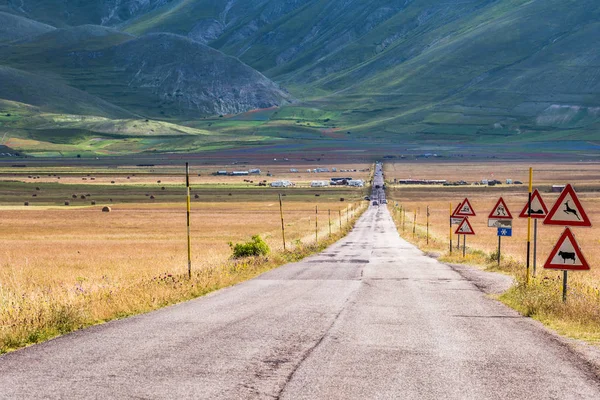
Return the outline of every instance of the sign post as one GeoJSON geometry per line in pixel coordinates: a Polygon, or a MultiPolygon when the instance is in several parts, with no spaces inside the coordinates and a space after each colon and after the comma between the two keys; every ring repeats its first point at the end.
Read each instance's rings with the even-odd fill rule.
{"type": "Polygon", "coordinates": [[[318,206],[315,206],[315,230],[316,242],[318,245],[318,206]]]}
{"type": "MultiPolygon", "coordinates": [[[[466,253],[466,238],[465,234],[461,232],[459,233],[460,228],[465,224],[465,222],[469,216],[477,216],[469,201],[466,197],[457,207],[453,213],[452,217],[453,219],[453,223],[460,225],[456,232],[458,236],[457,249],[460,249],[460,235],[463,234],[463,258],[466,253]]],[[[470,223],[466,222],[470,227],[470,223]]]]}
{"type": "Polygon", "coordinates": [[[550,254],[544,266],[545,269],[556,269],[563,270],[563,302],[567,301],[568,281],[568,271],[571,270],[579,271],[584,270],[589,270],[590,268],[569,226],[584,227],[591,227],[591,223],[572,186],[568,183],[544,220],[544,224],[551,225],[562,225],[566,226],[565,230],[550,254]]]}
{"type": "Polygon", "coordinates": [[[513,218],[511,213],[507,206],[502,197],[500,197],[498,201],[492,210],[488,217],[488,227],[497,227],[498,242],[497,261],[499,267],[501,258],[501,240],[502,236],[512,236],[512,222],[513,218]]]}
{"type": "Polygon", "coordinates": [[[282,204],[282,197],[280,193],[279,195],[280,210],[281,222],[282,232],[283,248],[285,252],[286,250],[285,231],[284,220],[282,204]]]}
{"type": "Polygon", "coordinates": [[[519,216],[519,218],[530,218],[534,219],[533,254],[533,277],[536,277],[537,269],[537,231],[538,219],[545,219],[548,213],[548,210],[539,192],[536,188],[532,193],[531,198],[524,207],[519,216]]]}
{"type": "Polygon", "coordinates": [[[190,223],[191,201],[190,194],[189,171],[189,163],[186,162],[186,182],[187,204],[187,244],[188,266],[188,278],[192,279],[191,278],[191,242],[190,223]]]}
{"type": "MultiPolygon", "coordinates": [[[[531,245],[531,211],[529,208],[528,213],[528,219],[527,242],[527,248],[526,269],[526,286],[529,282],[530,259],[531,245]]],[[[532,184],[533,176],[533,170],[531,166],[529,169],[529,179],[528,192],[529,204],[531,201],[532,194],[532,190],[533,182],[532,184]]]]}
{"type": "Polygon", "coordinates": [[[449,244],[450,254],[452,254],[453,247],[452,240],[452,234],[453,236],[452,229],[452,205],[453,204],[449,203],[449,244]]]}
{"type": "Polygon", "coordinates": [[[568,277],[567,273],[569,270],[576,271],[585,271],[591,269],[583,254],[573,234],[567,226],[564,232],[551,252],[544,266],[545,269],[563,270],[563,301],[566,301],[567,295],[567,284],[568,277]]]}
{"type": "Polygon", "coordinates": [[[469,235],[475,235],[475,233],[472,226],[469,221],[468,218],[464,218],[462,222],[457,229],[455,233],[459,235],[463,235],[463,257],[467,256],[466,255],[466,236],[469,235]]]}
{"type": "Polygon", "coordinates": [[[429,218],[430,214],[429,209],[429,205],[427,205],[426,226],[426,243],[429,244],[429,218]]]}

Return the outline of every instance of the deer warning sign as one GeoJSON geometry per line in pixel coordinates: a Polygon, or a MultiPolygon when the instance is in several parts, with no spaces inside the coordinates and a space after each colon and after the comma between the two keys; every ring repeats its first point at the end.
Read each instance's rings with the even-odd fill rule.
{"type": "Polygon", "coordinates": [[[463,217],[476,216],[476,214],[469,201],[466,197],[463,202],[460,205],[455,211],[453,216],[451,217],[463,217]]]}
{"type": "Polygon", "coordinates": [[[467,218],[465,218],[461,223],[455,232],[455,234],[464,235],[475,235],[475,233],[472,227],[472,226],[467,218]]]}
{"type": "Polygon", "coordinates": [[[548,214],[543,223],[547,225],[579,226],[580,227],[591,227],[591,222],[584,210],[572,186],[569,183],[565,188],[548,214]]]}
{"type": "Polygon", "coordinates": [[[576,270],[578,271],[590,269],[589,265],[585,259],[573,234],[569,228],[566,228],[551,253],[544,265],[544,269],[572,270],[576,270]]]}
{"type": "Polygon", "coordinates": [[[488,219],[513,219],[512,214],[511,214],[502,197],[500,197],[498,201],[494,207],[491,213],[489,214],[488,219]]]}
{"type": "MultiPolygon", "coordinates": [[[[531,218],[538,219],[545,219],[548,213],[548,210],[538,190],[536,189],[532,192],[530,210],[531,218]]],[[[523,209],[519,216],[521,218],[528,218],[529,215],[528,210],[528,204],[526,204],[523,209]]]]}

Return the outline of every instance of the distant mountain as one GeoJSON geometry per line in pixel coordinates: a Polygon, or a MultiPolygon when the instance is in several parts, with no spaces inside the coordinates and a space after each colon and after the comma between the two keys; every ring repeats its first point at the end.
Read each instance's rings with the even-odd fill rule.
{"type": "Polygon", "coordinates": [[[36,37],[16,42],[0,47],[0,64],[43,76],[58,76],[67,84],[137,114],[152,117],[190,118],[219,114],[235,114],[258,108],[267,108],[290,102],[291,97],[270,80],[238,60],[206,46],[183,37],[171,34],[150,34],[137,38],[110,28],[91,25],[54,30],[36,37]]]}
{"type": "Polygon", "coordinates": [[[55,29],[54,27],[15,15],[3,12],[0,12],[0,44],[43,34],[51,31],[55,29]]]}
{"type": "MultiPolygon", "coordinates": [[[[428,143],[472,143],[490,146],[503,143],[586,142],[600,140],[600,55],[597,44],[600,33],[600,9],[597,0],[199,0],[101,0],[90,2],[47,0],[0,0],[0,17],[8,18],[6,13],[63,28],[55,31],[47,25],[20,19],[26,27],[16,29],[15,38],[3,38],[0,30],[0,42],[17,41],[0,46],[0,64],[56,80],[136,114],[179,121],[215,114],[230,114],[274,106],[284,106],[280,112],[269,114],[261,130],[289,138],[314,136],[326,140],[325,131],[353,132],[343,140],[428,143]]],[[[253,123],[246,129],[239,132],[255,132],[253,123]]]]}

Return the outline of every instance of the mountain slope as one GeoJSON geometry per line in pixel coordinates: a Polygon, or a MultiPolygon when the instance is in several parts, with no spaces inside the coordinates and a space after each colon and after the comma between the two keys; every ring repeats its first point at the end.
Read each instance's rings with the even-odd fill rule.
{"type": "Polygon", "coordinates": [[[70,87],[55,80],[45,78],[26,72],[7,67],[0,66],[0,99],[8,100],[35,106],[41,111],[46,112],[72,114],[93,115],[112,118],[125,118],[134,115],[123,109],[75,88],[70,87]]]}
{"type": "Polygon", "coordinates": [[[76,28],[59,29],[26,41],[0,47],[0,63],[6,65],[42,75],[60,76],[70,85],[138,114],[161,118],[179,118],[200,117],[208,115],[238,113],[259,108],[268,108],[289,102],[291,97],[271,81],[235,58],[224,55],[218,51],[180,36],[169,34],[150,34],[139,38],[108,28],[96,26],[81,26],[76,28]]]}
{"type": "Polygon", "coordinates": [[[24,38],[37,36],[51,31],[55,29],[54,27],[15,15],[3,12],[0,12],[0,44],[24,38]]]}

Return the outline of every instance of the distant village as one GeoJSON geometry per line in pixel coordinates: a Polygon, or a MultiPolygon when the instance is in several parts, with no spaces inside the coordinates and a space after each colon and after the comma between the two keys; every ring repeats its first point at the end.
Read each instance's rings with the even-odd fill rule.
{"type": "MultiPolygon", "coordinates": [[[[363,179],[354,179],[349,176],[344,177],[333,177],[328,180],[312,180],[310,186],[313,187],[341,186],[360,187],[364,187],[365,183],[363,179]]],[[[257,168],[255,169],[233,171],[221,170],[217,171],[212,175],[223,176],[247,176],[254,175],[259,176],[263,172],[257,168]]],[[[340,169],[333,167],[335,168],[324,168],[306,169],[306,173],[314,174],[329,173],[340,173],[363,172],[369,171],[369,169],[360,170],[352,169],[340,169]]],[[[277,180],[270,183],[269,186],[274,187],[288,187],[295,186],[295,184],[288,180],[277,180]]],[[[299,169],[295,168],[290,168],[289,173],[300,173],[299,169]]],[[[266,181],[259,182],[259,186],[266,186],[266,181]]],[[[266,176],[271,177],[274,175],[267,170],[266,176]]]]}

